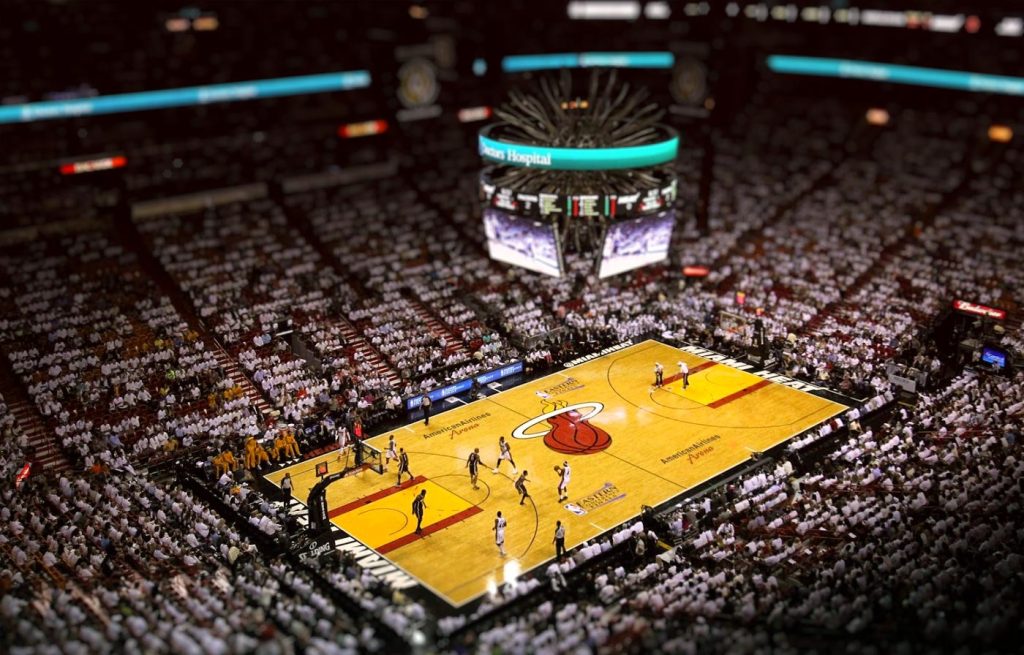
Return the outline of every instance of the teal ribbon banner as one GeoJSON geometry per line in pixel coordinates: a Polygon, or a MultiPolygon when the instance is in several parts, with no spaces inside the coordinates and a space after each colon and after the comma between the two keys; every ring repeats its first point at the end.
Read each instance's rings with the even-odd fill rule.
{"type": "Polygon", "coordinates": [[[662,142],[636,146],[603,148],[572,148],[539,146],[499,141],[487,136],[486,129],[479,134],[479,153],[484,160],[504,165],[552,170],[619,170],[647,167],[670,163],[678,156],[679,138],[675,133],[662,142]]]}
{"type": "Polygon", "coordinates": [[[370,72],[363,70],[248,81],[101,96],[70,100],[46,101],[0,107],[0,124],[26,122],[92,115],[139,111],[195,105],[201,105],[276,97],[341,91],[369,87],[371,80],[370,72]]]}
{"type": "Polygon", "coordinates": [[[569,68],[588,68],[593,67],[655,69],[670,69],[674,64],[674,56],[672,52],[664,51],[654,51],[638,52],[597,52],[563,53],[506,56],[502,60],[503,72],[512,73],[569,68]]]}
{"type": "Polygon", "coordinates": [[[772,55],[767,58],[768,69],[778,73],[876,81],[890,83],[1019,96],[1024,95],[1024,78],[953,70],[900,65],[867,61],[784,55],[772,55]]]}

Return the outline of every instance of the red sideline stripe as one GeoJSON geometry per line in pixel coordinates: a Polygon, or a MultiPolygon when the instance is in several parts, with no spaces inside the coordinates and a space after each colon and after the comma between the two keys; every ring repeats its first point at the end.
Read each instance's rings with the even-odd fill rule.
{"type": "MultiPolygon", "coordinates": [[[[710,360],[690,369],[689,374],[691,375],[716,365],[718,363],[710,360]]],[[[671,376],[663,379],[663,385],[666,385],[678,380],[682,380],[682,375],[677,373],[677,374],[671,376]]]]}
{"type": "Polygon", "coordinates": [[[409,544],[425,536],[446,528],[454,524],[474,516],[483,511],[477,506],[471,506],[469,508],[423,528],[421,533],[418,534],[414,532],[406,535],[396,540],[383,545],[376,549],[378,553],[384,554],[409,544]]]}
{"type": "Polygon", "coordinates": [[[727,396],[708,404],[708,407],[713,408],[718,408],[733,401],[752,393],[772,383],[770,380],[761,380],[761,381],[727,396]]]}
{"type": "Polygon", "coordinates": [[[415,485],[428,481],[424,476],[418,476],[405,482],[400,486],[391,487],[374,493],[351,502],[333,509],[328,512],[328,517],[333,518],[363,506],[381,499],[415,485]]]}

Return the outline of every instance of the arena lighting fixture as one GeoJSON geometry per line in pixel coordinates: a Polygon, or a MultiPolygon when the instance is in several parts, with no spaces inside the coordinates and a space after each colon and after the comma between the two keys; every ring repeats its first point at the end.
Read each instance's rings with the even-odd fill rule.
{"type": "Polygon", "coordinates": [[[644,17],[651,20],[666,20],[670,18],[671,14],[669,3],[662,0],[656,0],[647,3],[644,8],[644,17]]]}
{"type": "Polygon", "coordinates": [[[505,124],[492,124],[482,129],[479,134],[479,153],[485,160],[509,166],[550,170],[573,171],[622,170],[662,165],[674,161],[678,154],[679,140],[678,134],[670,127],[660,126],[661,136],[656,142],[642,145],[610,147],[554,147],[519,143],[492,136],[496,132],[500,132],[505,124]]]}
{"type": "Polygon", "coordinates": [[[277,78],[119,94],[71,100],[56,100],[4,106],[0,106],[0,124],[38,121],[82,116],[140,111],[176,107],[223,103],[277,97],[343,91],[368,87],[371,81],[371,74],[365,70],[350,71],[277,78]]]}
{"type": "Polygon", "coordinates": [[[871,108],[867,110],[865,118],[868,123],[872,125],[881,126],[887,125],[889,123],[890,117],[889,113],[884,109],[878,108],[871,108]]]}
{"type": "Polygon", "coordinates": [[[188,31],[190,28],[190,23],[187,18],[177,17],[166,19],[165,24],[165,29],[169,32],[178,33],[188,31]]]}
{"type": "Polygon", "coordinates": [[[1003,143],[1007,143],[1013,139],[1013,130],[1008,126],[1004,125],[994,124],[988,128],[988,137],[992,142],[1003,143]]]}
{"type": "Polygon", "coordinates": [[[118,156],[105,157],[62,164],[59,168],[61,175],[72,175],[107,170],[124,167],[127,162],[125,156],[117,155],[118,156]]]}
{"type": "Polygon", "coordinates": [[[772,55],[767,58],[768,68],[775,73],[864,80],[889,83],[1018,96],[1024,96],[1024,77],[1018,77],[953,70],[900,65],[868,61],[784,55],[772,55]]]}
{"type": "Polygon", "coordinates": [[[370,136],[385,133],[388,129],[388,125],[387,120],[373,120],[342,125],[338,130],[338,135],[344,138],[356,138],[370,136]]]}
{"type": "Polygon", "coordinates": [[[464,123],[480,121],[491,117],[492,111],[489,106],[479,106],[475,107],[468,107],[460,109],[457,114],[459,122],[464,123]]]}
{"type": "Polygon", "coordinates": [[[563,69],[559,75],[540,78],[531,94],[513,88],[508,101],[493,111],[501,123],[484,128],[479,135],[478,150],[486,162],[496,164],[495,183],[519,193],[572,194],[629,194],[657,187],[664,188],[665,176],[655,168],[673,161],[678,151],[679,137],[674,131],[660,123],[663,112],[656,103],[648,102],[648,90],[619,82],[619,69],[591,70],[585,88],[574,88],[572,72],[563,69]],[[575,110],[562,105],[566,98],[576,98],[575,110]]]}
{"type": "Polygon", "coordinates": [[[213,15],[204,15],[206,16],[201,16],[194,19],[192,24],[194,31],[216,31],[219,27],[219,19],[213,15]]]}
{"type": "Polygon", "coordinates": [[[570,251],[595,260],[599,277],[608,277],[666,260],[677,215],[678,181],[672,164],[678,152],[679,134],[660,123],[664,111],[648,99],[648,90],[618,82],[619,70],[591,70],[587,83],[574,85],[573,74],[564,68],[558,76],[539,78],[530,93],[513,88],[507,102],[493,109],[499,122],[481,129],[478,139],[479,154],[488,165],[481,170],[479,187],[485,236],[492,259],[544,274],[560,276],[565,274],[564,252],[570,251]]]}
{"type": "Polygon", "coordinates": [[[567,5],[567,16],[573,20],[635,20],[640,17],[641,9],[640,2],[633,0],[618,1],[606,0],[572,0],[567,5]]]}
{"type": "Polygon", "coordinates": [[[586,100],[571,100],[569,101],[564,101],[560,104],[562,109],[589,109],[589,102],[586,100]]]}
{"type": "Polygon", "coordinates": [[[998,36],[1007,37],[1019,37],[1024,35],[1024,18],[1016,17],[1005,17],[995,26],[994,31],[998,36]]]}

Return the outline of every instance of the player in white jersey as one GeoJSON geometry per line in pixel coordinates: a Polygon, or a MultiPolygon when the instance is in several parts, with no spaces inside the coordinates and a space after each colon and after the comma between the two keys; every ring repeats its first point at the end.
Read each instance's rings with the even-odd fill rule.
{"type": "Polygon", "coordinates": [[[336,432],[338,447],[338,460],[341,460],[345,456],[347,448],[351,445],[351,441],[349,431],[345,425],[341,425],[336,432]]]}
{"type": "Polygon", "coordinates": [[[384,470],[388,471],[388,465],[391,460],[398,460],[396,445],[394,435],[390,435],[388,444],[385,453],[385,459],[384,470]]]}
{"type": "Polygon", "coordinates": [[[561,467],[556,466],[555,469],[560,476],[558,487],[559,499],[560,502],[568,499],[568,494],[567,489],[571,476],[571,469],[566,460],[561,467]]]}
{"type": "Polygon", "coordinates": [[[505,460],[509,461],[512,467],[512,474],[515,475],[518,473],[516,465],[511,455],[510,446],[502,435],[499,439],[499,454],[495,468],[491,471],[495,474],[499,472],[501,462],[505,460]]]}
{"type": "Polygon", "coordinates": [[[507,524],[506,519],[502,516],[502,512],[499,510],[492,529],[495,534],[495,542],[502,557],[508,556],[503,548],[505,540],[505,529],[507,524]]]}

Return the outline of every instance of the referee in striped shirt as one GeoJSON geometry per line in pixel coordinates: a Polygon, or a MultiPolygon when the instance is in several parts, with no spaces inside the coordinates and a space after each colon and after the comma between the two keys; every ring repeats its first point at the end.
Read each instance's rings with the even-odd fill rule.
{"type": "Polygon", "coordinates": [[[560,520],[556,522],[556,528],[554,534],[553,542],[556,550],[556,557],[560,563],[563,559],[566,551],[565,548],[565,529],[560,520]]]}

